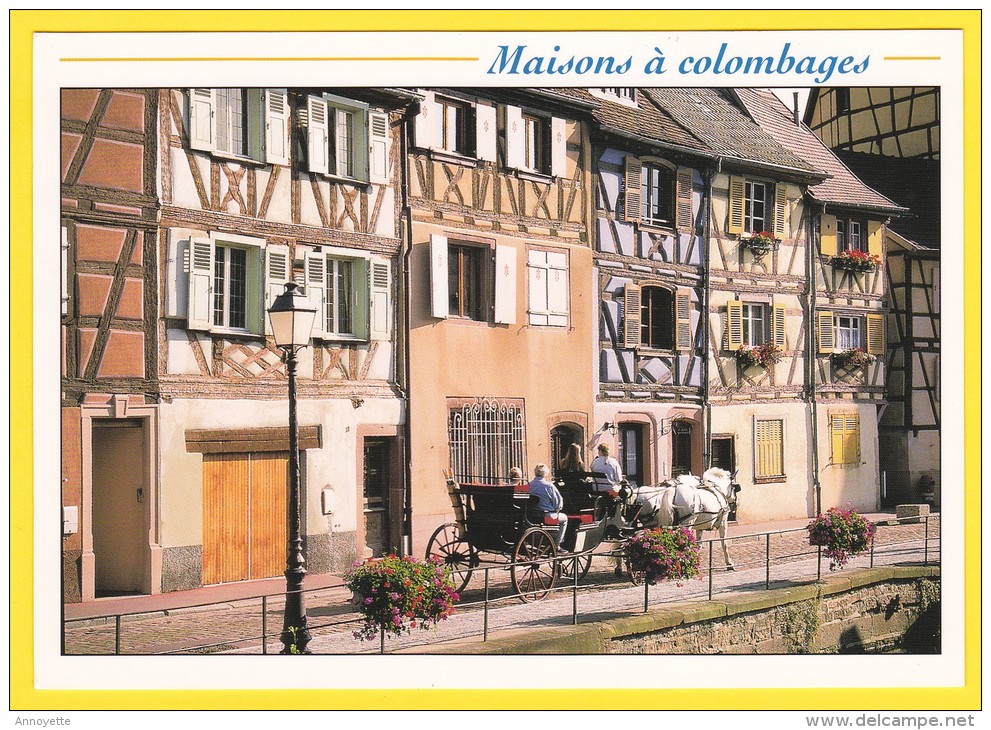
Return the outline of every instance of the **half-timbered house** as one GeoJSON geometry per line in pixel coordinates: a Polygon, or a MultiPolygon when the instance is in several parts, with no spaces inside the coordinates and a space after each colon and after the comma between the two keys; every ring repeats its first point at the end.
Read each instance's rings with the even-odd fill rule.
{"type": "Polygon", "coordinates": [[[941,245],[940,146],[940,88],[934,87],[860,88],[816,88],[810,95],[804,121],[864,181],[910,211],[885,227],[885,276],[887,280],[887,405],[878,421],[883,485],[881,505],[888,508],[901,503],[926,501],[938,506],[940,499],[940,254],[941,245]]]}
{"type": "Polygon", "coordinates": [[[299,389],[303,483],[303,529],[310,572],[344,567],[357,557],[400,547],[404,499],[401,433],[406,411],[396,344],[401,114],[412,96],[404,92],[327,89],[190,88],[139,91],[66,92],[63,116],[63,186],[67,272],[65,316],[67,416],[80,444],[79,495],[67,488],[65,506],[78,506],[80,526],[79,593],[84,599],[106,592],[154,592],[279,575],[284,570],[288,443],[285,369],[268,331],[266,309],[288,281],[300,282],[318,313],[311,346],[301,353],[299,389]]]}
{"type": "Polygon", "coordinates": [[[539,462],[553,464],[571,442],[586,447],[594,432],[591,363],[593,309],[589,138],[586,121],[590,105],[551,91],[434,89],[424,91],[407,158],[411,230],[405,270],[409,276],[410,456],[414,553],[421,552],[431,532],[452,510],[442,474],[450,468],[460,480],[505,480],[514,466],[527,473],[539,462]]]}

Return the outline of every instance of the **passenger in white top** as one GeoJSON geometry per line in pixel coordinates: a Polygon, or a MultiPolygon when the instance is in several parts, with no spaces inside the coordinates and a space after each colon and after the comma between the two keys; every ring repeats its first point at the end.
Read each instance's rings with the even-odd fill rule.
{"type": "Polygon", "coordinates": [[[597,448],[598,456],[592,462],[589,468],[591,472],[595,472],[603,474],[609,482],[612,488],[616,488],[623,479],[621,468],[618,460],[610,456],[610,450],[608,444],[604,443],[600,443],[597,448]]]}

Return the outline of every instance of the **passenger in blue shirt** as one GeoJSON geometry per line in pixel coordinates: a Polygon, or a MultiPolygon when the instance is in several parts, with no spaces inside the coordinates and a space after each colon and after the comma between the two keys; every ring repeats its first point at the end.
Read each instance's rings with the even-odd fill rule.
{"type": "Polygon", "coordinates": [[[566,533],[568,517],[562,512],[564,501],[562,496],[554,484],[547,479],[548,467],[542,463],[536,465],[534,469],[535,478],[529,484],[529,495],[537,497],[537,508],[542,512],[544,516],[556,518],[559,524],[557,541],[559,553],[564,551],[562,545],[566,533]]]}

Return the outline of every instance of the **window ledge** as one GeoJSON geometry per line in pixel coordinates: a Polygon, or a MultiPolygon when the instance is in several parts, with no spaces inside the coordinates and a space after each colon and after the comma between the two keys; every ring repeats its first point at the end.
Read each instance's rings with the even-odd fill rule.
{"type": "Polygon", "coordinates": [[[372,183],[369,181],[365,181],[357,178],[328,173],[313,173],[318,175],[330,182],[353,185],[357,187],[361,187],[365,188],[370,187],[372,183]]]}
{"type": "Polygon", "coordinates": [[[480,159],[448,150],[434,149],[429,149],[428,151],[431,158],[438,161],[447,162],[465,167],[476,168],[480,159]]]}
{"type": "Polygon", "coordinates": [[[264,161],[245,156],[235,154],[217,150],[212,150],[208,153],[214,157],[234,162],[248,166],[259,167],[264,167],[271,164],[264,161]]]}
{"type": "Polygon", "coordinates": [[[779,476],[754,477],[753,482],[755,484],[759,484],[782,483],[786,482],[786,476],[783,475],[779,476]]]}
{"type": "Polygon", "coordinates": [[[553,183],[555,179],[552,175],[524,169],[517,169],[515,172],[520,179],[549,184],[553,183]]]}
{"type": "Polygon", "coordinates": [[[194,330],[201,331],[214,336],[233,337],[239,337],[256,339],[260,339],[265,337],[264,333],[250,331],[245,329],[234,329],[228,328],[214,327],[208,330],[194,330]]]}
{"type": "Polygon", "coordinates": [[[359,336],[340,334],[324,334],[326,335],[314,336],[313,339],[329,343],[367,343],[370,339],[359,336]]]}
{"type": "Polygon", "coordinates": [[[637,352],[645,355],[654,356],[661,356],[674,357],[683,353],[675,348],[661,348],[641,345],[636,348],[637,352]]]}
{"type": "Polygon", "coordinates": [[[677,228],[674,223],[666,222],[655,222],[641,219],[639,223],[639,228],[670,234],[674,234],[677,232],[677,228]]]}

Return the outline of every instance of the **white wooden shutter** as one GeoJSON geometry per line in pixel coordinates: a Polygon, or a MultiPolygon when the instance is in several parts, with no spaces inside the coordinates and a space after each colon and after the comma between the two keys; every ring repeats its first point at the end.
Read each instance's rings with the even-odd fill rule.
{"type": "Polygon", "coordinates": [[[322,98],[311,96],[307,98],[308,170],[314,172],[328,174],[328,151],[329,129],[327,104],[322,98]]]}
{"type": "Polygon", "coordinates": [[[190,243],[191,249],[189,276],[187,318],[187,325],[189,329],[198,330],[209,330],[212,326],[212,283],[214,270],[215,250],[214,243],[208,239],[193,238],[190,243]]]}
{"type": "Polygon", "coordinates": [[[551,120],[551,174],[555,177],[567,177],[567,129],[566,120],[554,116],[551,120]]]}
{"type": "Polygon", "coordinates": [[[370,340],[386,340],[390,338],[391,330],[390,326],[391,314],[390,262],[383,260],[372,260],[370,266],[370,340]]]}
{"type": "Polygon", "coordinates": [[[516,324],[516,308],[517,252],[514,247],[505,245],[497,245],[495,259],[495,293],[494,322],[501,324],[516,324]]]}
{"type": "Polygon", "coordinates": [[[623,343],[625,348],[635,348],[640,346],[641,314],[641,287],[628,282],[624,289],[624,312],[623,343]]]}
{"type": "Polygon", "coordinates": [[[273,164],[289,165],[289,107],[287,89],[266,89],[264,94],[265,98],[265,162],[273,164]]]}
{"type": "Polygon", "coordinates": [[[534,325],[548,325],[548,280],[547,251],[532,249],[527,253],[528,305],[528,323],[534,325]]]}
{"type": "Polygon", "coordinates": [[[623,220],[635,223],[641,221],[642,195],[642,179],[642,164],[640,159],[629,155],[625,157],[624,182],[624,201],[623,220]]]}
{"type": "Polygon", "coordinates": [[[264,325],[266,333],[271,333],[271,327],[267,312],[276,297],[282,294],[285,290],[285,284],[290,281],[291,273],[291,263],[288,246],[270,245],[265,248],[265,269],[264,276],[265,306],[264,325]]]}
{"type": "Polygon", "coordinates": [[[414,135],[415,146],[425,149],[433,149],[439,146],[441,142],[443,121],[441,105],[436,102],[434,92],[428,90],[420,104],[420,111],[415,120],[414,135]]]}
{"type": "Polygon", "coordinates": [[[745,179],[741,177],[731,176],[729,184],[728,218],[727,229],[727,233],[734,234],[741,234],[744,230],[744,216],[746,189],[745,179]]]}
{"type": "Polygon", "coordinates": [[[832,353],[835,348],[834,318],[832,311],[817,311],[818,337],[818,351],[823,354],[832,353]]]}
{"type": "Polygon", "coordinates": [[[371,182],[382,184],[388,183],[389,118],[387,114],[379,112],[369,112],[369,173],[371,182]]]}
{"type": "Polygon", "coordinates": [[[448,279],[449,275],[448,254],[448,240],[446,236],[438,234],[430,234],[430,275],[431,299],[431,315],[436,318],[444,319],[448,317],[449,309],[448,279]]]}
{"type": "Polygon", "coordinates": [[[691,289],[683,288],[678,290],[675,294],[676,342],[676,349],[680,351],[687,351],[691,350],[692,331],[691,330],[691,289]]]}
{"type": "Polygon", "coordinates": [[[548,324],[555,326],[564,326],[568,325],[569,302],[568,261],[567,254],[560,252],[547,252],[547,286],[548,324]]]}
{"type": "Polygon", "coordinates": [[[496,110],[494,106],[479,105],[475,106],[476,140],[476,155],[478,159],[494,162],[497,161],[496,110]]]}
{"type": "Polygon", "coordinates": [[[523,168],[525,147],[524,140],[524,131],[522,115],[522,111],[519,107],[507,105],[505,109],[506,166],[515,169],[523,168]]]}
{"type": "Polygon", "coordinates": [[[190,148],[198,150],[213,151],[216,136],[214,116],[215,98],[213,90],[204,88],[190,88],[189,93],[189,136],[190,148]]]}
{"type": "Polygon", "coordinates": [[[304,255],[304,282],[305,291],[309,304],[317,309],[312,331],[313,337],[322,337],[326,335],[327,311],[327,281],[326,277],[327,263],[326,254],[322,252],[307,251],[304,255]]]}

